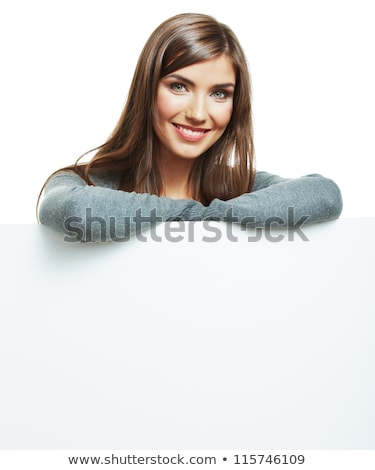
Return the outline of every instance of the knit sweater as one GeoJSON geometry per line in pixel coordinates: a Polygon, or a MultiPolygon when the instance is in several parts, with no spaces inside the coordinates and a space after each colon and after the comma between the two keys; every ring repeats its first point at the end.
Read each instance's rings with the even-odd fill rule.
{"type": "Polygon", "coordinates": [[[39,208],[39,219],[41,223],[65,234],[69,241],[100,242],[114,240],[124,240],[160,222],[180,220],[186,221],[207,220],[218,220],[245,225],[249,227],[284,226],[300,226],[335,219],[340,216],[342,209],[342,200],[339,188],[333,181],[317,174],[312,174],[294,179],[283,178],[266,172],[257,172],[251,192],[226,201],[215,199],[207,206],[192,199],[174,199],[144,193],[126,192],[118,189],[119,179],[116,173],[110,172],[91,178],[95,186],[89,185],[78,175],[70,171],[61,171],[52,177],[46,185],[43,198],[39,208]]]}

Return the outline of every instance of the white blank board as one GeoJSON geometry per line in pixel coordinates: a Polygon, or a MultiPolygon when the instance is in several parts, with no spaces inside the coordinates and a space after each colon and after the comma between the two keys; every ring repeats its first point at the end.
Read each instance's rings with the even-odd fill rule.
{"type": "Polygon", "coordinates": [[[163,241],[133,239],[124,243],[100,244],[64,243],[59,235],[39,225],[0,225],[1,294],[0,299],[0,447],[4,449],[298,449],[375,449],[375,305],[374,282],[375,250],[375,219],[341,219],[336,221],[303,228],[304,240],[297,234],[289,241],[287,231],[262,233],[259,241],[250,240],[255,233],[217,222],[205,227],[201,222],[158,226],[155,232],[163,241]],[[215,242],[202,240],[213,237],[213,229],[222,236],[215,242]],[[181,241],[168,241],[167,229],[181,241]],[[284,237],[280,242],[270,241],[270,235],[284,237]]]}

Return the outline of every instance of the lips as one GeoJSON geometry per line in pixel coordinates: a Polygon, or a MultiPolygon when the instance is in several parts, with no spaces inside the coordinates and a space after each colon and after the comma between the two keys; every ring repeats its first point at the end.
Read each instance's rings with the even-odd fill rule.
{"type": "Polygon", "coordinates": [[[211,129],[197,128],[189,126],[180,125],[180,124],[173,123],[179,135],[183,137],[185,140],[194,141],[201,140],[210,130],[211,129]]]}

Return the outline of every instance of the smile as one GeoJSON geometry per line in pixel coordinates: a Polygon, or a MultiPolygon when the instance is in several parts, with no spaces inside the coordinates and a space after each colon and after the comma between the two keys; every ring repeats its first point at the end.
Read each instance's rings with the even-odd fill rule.
{"type": "Polygon", "coordinates": [[[209,131],[209,129],[197,128],[190,127],[186,126],[181,126],[183,125],[173,123],[173,124],[177,130],[178,134],[184,138],[184,139],[192,141],[196,141],[202,139],[209,131]]]}

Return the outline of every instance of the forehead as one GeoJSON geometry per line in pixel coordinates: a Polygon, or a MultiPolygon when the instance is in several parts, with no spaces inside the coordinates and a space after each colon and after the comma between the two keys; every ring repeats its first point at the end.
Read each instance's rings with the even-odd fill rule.
{"type": "Polygon", "coordinates": [[[221,55],[221,56],[193,64],[175,71],[170,75],[177,74],[183,76],[196,84],[211,83],[230,83],[235,84],[236,77],[235,68],[231,59],[225,55],[221,55]]]}

